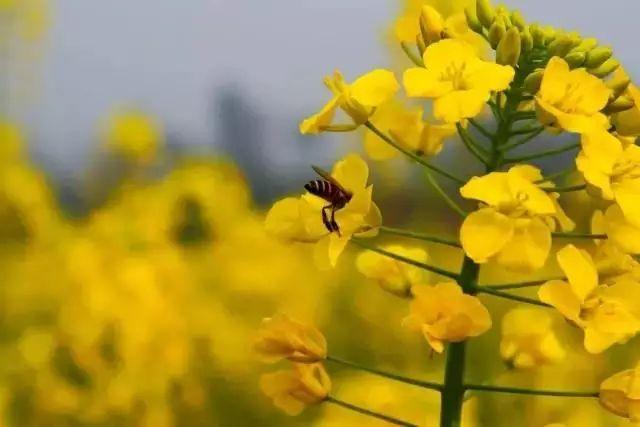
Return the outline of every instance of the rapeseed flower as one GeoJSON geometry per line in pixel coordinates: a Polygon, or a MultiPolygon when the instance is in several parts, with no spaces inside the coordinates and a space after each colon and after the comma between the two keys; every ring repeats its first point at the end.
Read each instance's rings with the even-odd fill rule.
{"type": "Polygon", "coordinates": [[[274,405],[289,415],[298,415],[308,406],[320,403],[327,397],[331,389],[331,381],[322,364],[317,363],[315,364],[293,364],[292,370],[282,371],[262,375],[260,379],[260,386],[265,395],[272,399],[274,405]]]}
{"type": "Polygon", "coordinates": [[[513,166],[508,172],[493,172],[481,177],[474,177],[459,190],[463,197],[480,201],[481,205],[480,209],[468,215],[463,222],[460,232],[460,239],[466,254],[476,262],[482,264],[491,260],[508,269],[527,271],[533,271],[543,266],[551,248],[551,233],[558,223],[565,229],[571,229],[573,224],[565,215],[553,194],[547,193],[534,183],[543,177],[538,169],[529,165],[513,166]]]}
{"type": "Polygon", "coordinates": [[[514,76],[514,69],[509,66],[500,65],[480,59],[472,46],[463,41],[452,39],[446,39],[433,44],[427,47],[423,54],[424,68],[416,67],[406,70],[403,77],[404,86],[408,96],[434,99],[433,112],[436,119],[449,123],[456,123],[468,118],[472,118],[479,115],[486,103],[490,98],[492,92],[502,91],[508,88],[514,76]]]}
{"type": "Polygon", "coordinates": [[[335,71],[333,77],[326,76],[324,82],[333,95],[332,99],[317,113],[303,120],[299,126],[301,134],[316,134],[328,130],[338,130],[353,129],[365,123],[374,113],[376,108],[388,101],[394,96],[399,87],[397,80],[391,71],[380,69],[376,69],[361,76],[350,84],[346,83],[343,76],[339,71],[335,71]],[[353,120],[353,125],[340,125],[332,127],[331,123],[337,109],[341,109],[353,120]]]}
{"type": "Polygon", "coordinates": [[[584,330],[584,346],[589,353],[600,353],[616,343],[624,343],[640,330],[640,284],[630,276],[621,276],[608,279],[606,283],[600,283],[596,266],[592,258],[587,252],[572,245],[567,245],[557,253],[557,261],[567,277],[567,280],[552,280],[547,282],[540,288],[538,293],[540,300],[553,306],[569,321],[584,330]]]}
{"type": "Polygon", "coordinates": [[[615,374],[601,383],[599,396],[601,405],[607,410],[619,416],[630,419],[635,425],[640,423],[640,364],[637,364],[635,368],[626,370],[615,374]]]}
{"type": "Polygon", "coordinates": [[[410,313],[403,321],[403,325],[409,329],[421,332],[433,350],[441,354],[444,350],[444,344],[448,342],[461,342],[470,337],[481,335],[491,327],[491,318],[488,311],[478,298],[463,293],[459,285],[454,282],[443,282],[432,286],[420,285],[411,288],[414,298],[410,305],[410,313]]]}
{"type": "Polygon", "coordinates": [[[538,120],[545,126],[575,133],[584,133],[594,129],[606,129],[610,126],[608,118],[601,112],[607,104],[612,92],[602,81],[582,68],[571,70],[565,59],[555,56],[550,59],[545,70],[540,89],[535,97],[538,120]]]}
{"type": "MultiPolygon", "coordinates": [[[[407,297],[411,296],[411,288],[423,282],[425,278],[424,270],[419,268],[376,253],[368,250],[361,253],[358,257],[356,263],[358,270],[368,278],[376,281],[382,289],[395,295],[402,297],[407,297]]],[[[410,248],[399,245],[388,245],[382,247],[383,250],[420,262],[426,262],[428,258],[427,252],[419,248],[410,248]]]]}
{"type": "Polygon", "coordinates": [[[325,338],[319,330],[312,326],[308,326],[294,320],[283,314],[278,314],[273,317],[263,319],[262,328],[258,333],[254,343],[254,348],[263,361],[271,363],[284,359],[299,363],[315,363],[325,359],[327,352],[327,346],[325,338]]]}
{"type": "Polygon", "coordinates": [[[351,193],[351,197],[344,207],[336,211],[335,220],[339,227],[339,232],[330,232],[323,222],[321,210],[330,203],[309,193],[297,198],[286,198],[275,203],[269,211],[265,220],[265,227],[269,233],[286,241],[297,242],[315,243],[314,257],[319,268],[327,268],[335,266],[339,256],[352,236],[368,237],[376,234],[382,220],[380,211],[372,200],[372,186],[367,184],[369,170],[367,164],[357,155],[351,154],[336,163],[331,174],[333,179],[351,193]]]}

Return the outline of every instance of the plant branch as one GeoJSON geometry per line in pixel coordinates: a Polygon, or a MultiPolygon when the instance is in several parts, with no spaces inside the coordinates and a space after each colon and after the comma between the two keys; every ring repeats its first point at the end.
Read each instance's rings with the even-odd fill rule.
{"type": "Polygon", "coordinates": [[[463,184],[466,182],[464,180],[453,175],[431,164],[419,156],[406,149],[397,143],[392,139],[383,133],[374,125],[371,122],[367,121],[364,125],[370,130],[384,141],[413,160],[419,163],[427,168],[448,178],[454,181],[459,184],[463,184]]]}
{"type": "Polygon", "coordinates": [[[457,122],[456,127],[459,135],[462,141],[470,152],[482,163],[486,166],[489,166],[487,159],[485,159],[479,148],[473,141],[464,128],[457,122]]]}
{"type": "Polygon", "coordinates": [[[442,385],[438,383],[414,379],[402,376],[359,365],[359,364],[331,356],[327,356],[326,360],[333,363],[370,373],[379,376],[400,382],[432,390],[440,391],[442,389],[442,385]]]}
{"type": "Polygon", "coordinates": [[[601,234],[579,233],[572,233],[558,232],[554,232],[551,236],[558,238],[565,238],[588,239],[592,239],[603,240],[609,237],[605,234],[601,234]]]}
{"type": "Polygon", "coordinates": [[[472,119],[468,119],[469,123],[475,128],[484,136],[490,140],[491,140],[496,137],[495,136],[494,134],[489,131],[477,122],[476,120],[472,119]]]}
{"type": "Polygon", "coordinates": [[[412,48],[408,43],[404,41],[400,43],[402,49],[410,60],[417,66],[422,67],[424,67],[424,63],[422,59],[414,52],[412,48]]]}
{"type": "Polygon", "coordinates": [[[534,132],[523,138],[510,144],[508,144],[504,146],[499,148],[501,152],[506,152],[512,149],[525,144],[534,139],[544,131],[544,128],[539,128],[534,131],[534,132]]]}
{"type": "Polygon", "coordinates": [[[465,388],[468,390],[485,391],[500,393],[522,394],[529,395],[547,396],[568,397],[590,397],[594,398],[599,396],[599,392],[593,391],[571,391],[551,390],[519,388],[502,386],[465,384],[465,388]]]}
{"type": "Polygon", "coordinates": [[[399,236],[406,237],[413,239],[436,243],[437,243],[453,247],[461,248],[461,244],[456,241],[438,237],[415,232],[408,230],[403,230],[389,227],[381,226],[380,231],[399,236]]]}
{"type": "Polygon", "coordinates": [[[551,192],[549,193],[560,192],[572,192],[585,190],[588,186],[585,184],[581,184],[579,185],[570,186],[562,187],[545,187],[541,189],[545,191],[546,192],[551,192]]]}
{"type": "Polygon", "coordinates": [[[537,300],[517,295],[513,295],[508,293],[485,286],[480,286],[476,285],[475,288],[478,293],[483,293],[506,299],[512,300],[533,305],[545,307],[553,307],[548,304],[541,302],[537,300]]]}
{"type": "Polygon", "coordinates": [[[481,285],[481,287],[486,288],[490,288],[496,290],[505,290],[526,288],[530,287],[539,286],[549,281],[556,280],[568,280],[564,277],[560,277],[562,278],[557,278],[543,279],[532,281],[516,283],[498,284],[489,284],[481,285]]]}
{"type": "Polygon", "coordinates": [[[427,170],[425,174],[427,179],[432,186],[441,197],[449,206],[453,210],[459,215],[464,218],[468,213],[462,209],[444,190],[430,173],[427,170]]]}
{"type": "Polygon", "coordinates": [[[440,275],[446,277],[453,279],[458,279],[458,274],[445,270],[438,267],[416,261],[393,253],[368,244],[364,243],[362,239],[352,238],[350,241],[361,247],[396,260],[440,275]]]}
{"type": "Polygon", "coordinates": [[[575,143],[573,144],[558,148],[544,151],[528,155],[520,156],[521,157],[506,158],[504,159],[505,163],[517,163],[537,159],[555,155],[563,153],[580,147],[580,143],[575,143]]]}
{"type": "Polygon", "coordinates": [[[379,413],[375,411],[360,407],[338,399],[330,396],[327,396],[323,402],[331,403],[361,414],[371,417],[379,419],[398,426],[409,427],[418,427],[418,425],[407,422],[384,414],[379,413]]]}

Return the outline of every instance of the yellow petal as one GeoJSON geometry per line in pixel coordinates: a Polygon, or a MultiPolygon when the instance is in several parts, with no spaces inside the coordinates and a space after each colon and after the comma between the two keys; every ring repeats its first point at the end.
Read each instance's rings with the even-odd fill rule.
{"type": "Polygon", "coordinates": [[[474,63],[480,62],[473,47],[464,41],[452,39],[444,39],[427,47],[423,55],[424,64],[426,68],[438,74],[442,73],[451,67],[462,68],[463,64],[474,63]]]}
{"type": "Polygon", "coordinates": [[[543,99],[546,103],[555,103],[560,101],[565,97],[567,85],[570,79],[569,75],[570,71],[568,64],[562,58],[554,56],[549,61],[545,69],[540,89],[538,93],[538,97],[543,99]]]}
{"type": "Polygon", "coordinates": [[[604,332],[594,328],[588,327],[585,330],[584,343],[585,349],[592,354],[598,354],[609,348],[618,341],[622,337],[618,334],[604,332]]]}
{"type": "Polygon", "coordinates": [[[512,201],[512,197],[508,183],[507,174],[500,172],[493,172],[480,177],[472,177],[464,186],[460,188],[460,193],[464,198],[477,200],[495,207],[505,204],[510,204],[512,201]]]}
{"type": "Polygon", "coordinates": [[[502,91],[508,88],[514,78],[515,72],[511,66],[495,64],[487,62],[478,67],[472,75],[467,78],[467,83],[470,88],[480,89],[487,91],[502,91]]]}
{"type": "Polygon", "coordinates": [[[574,85],[574,92],[571,94],[579,100],[576,104],[576,108],[580,111],[592,113],[602,110],[607,104],[611,95],[611,91],[601,79],[591,74],[584,69],[580,68],[572,71],[570,76],[573,81],[580,83],[574,85]]]}
{"type": "Polygon", "coordinates": [[[335,164],[331,176],[337,181],[346,189],[352,192],[360,191],[366,187],[369,171],[367,163],[362,158],[356,154],[350,154],[335,164]]]}
{"type": "Polygon", "coordinates": [[[572,291],[571,287],[568,282],[557,280],[551,280],[542,285],[538,291],[538,296],[541,301],[551,305],[559,311],[566,318],[575,322],[579,320],[579,318],[581,307],[581,302],[572,291]]]}
{"type": "Polygon", "coordinates": [[[636,254],[640,253],[640,229],[627,221],[622,211],[618,205],[612,205],[607,210],[604,216],[606,232],[609,238],[625,252],[628,253],[636,254]]]}
{"type": "Polygon", "coordinates": [[[624,214],[627,221],[637,227],[640,227],[640,179],[635,179],[631,180],[626,180],[613,184],[613,192],[617,203],[624,214]]]}
{"type": "Polygon", "coordinates": [[[300,212],[300,199],[296,198],[286,198],[275,203],[267,214],[265,221],[265,228],[268,233],[282,239],[296,241],[314,241],[313,237],[306,232],[300,212]]]}
{"type": "Polygon", "coordinates": [[[472,213],[465,218],[460,231],[460,237],[463,248],[466,254],[476,262],[483,263],[499,252],[512,237],[514,230],[514,223],[511,219],[491,208],[484,208],[472,213]]]}
{"type": "Polygon", "coordinates": [[[585,251],[578,249],[573,244],[567,245],[557,253],[557,259],[560,266],[566,275],[571,286],[572,291],[580,301],[584,301],[589,294],[595,289],[598,284],[598,274],[591,256],[585,251]]]}
{"type": "Polygon", "coordinates": [[[340,97],[333,97],[319,112],[307,118],[301,122],[299,129],[302,134],[317,134],[322,131],[322,127],[330,125],[336,110],[340,103],[340,97]]]}
{"type": "Polygon", "coordinates": [[[480,89],[471,89],[451,92],[439,98],[434,101],[434,117],[447,123],[456,123],[461,121],[462,119],[475,117],[481,113],[485,103],[490,99],[490,92],[480,89]]]}
{"type": "Polygon", "coordinates": [[[382,69],[376,69],[360,77],[349,86],[351,97],[361,104],[368,107],[377,107],[393,97],[399,88],[399,85],[394,75],[391,71],[382,69]]]}
{"type": "Polygon", "coordinates": [[[407,96],[412,97],[438,98],[452,91],[453,87],[452,81],[441,80],[440,75],[433,71],[418,67],[406,69],[403,75],[403,83],[407,96]]]}
{"type": "Polygon", "coordinates": [[[496,256],[496,261],[505,268],[513,270],[527,272],[534,271],[543,267],[548,256],[551,246],[551,231],[545,222],[539,218],[534,218],[528,221],[517,222],[511,237],[496,256]]]}

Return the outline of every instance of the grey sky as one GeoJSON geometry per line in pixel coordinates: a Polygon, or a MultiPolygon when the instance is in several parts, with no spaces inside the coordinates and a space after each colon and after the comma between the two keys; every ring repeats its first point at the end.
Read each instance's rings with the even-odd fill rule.
{"type": "MultiPolygon", "coordinates": [[[[211,140],[211,96],[216,88],[233,83],[243,88],[256,106],[282,126],[294,127],[296,119],[316,108],[326,97],[320,80],[323,75],[338,67],[350,77],[373,67],[386,65],[387,57],[381,43],[381,30],[395,12],[397,0],[56,0],[55,19],[48,58],[45,64],[44,88],[40,103],[32,114],[36,151],[47,158],[56,169],[70,169],[91,150],[97,122],[110,107],[130,101],[158,115],[172,131],[195,143],[204,144],[211,140]]],[[[580,30],[616,47],[617,54],[634,74],[639,67],[637,18],[640,14],[640,1],[630,0],[508,0],[507,4],[521,8],[528,19],[580,30]]]]}

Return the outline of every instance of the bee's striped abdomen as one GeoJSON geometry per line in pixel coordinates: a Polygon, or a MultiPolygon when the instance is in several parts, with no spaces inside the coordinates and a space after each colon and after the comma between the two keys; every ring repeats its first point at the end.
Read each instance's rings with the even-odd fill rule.
{"type": "Polygon", "coordinates": [[[331,201],[337,188],[331,183],[327,181],[321,180],[313,180],[306,184],[305,184],[304,188],[310,193],[314,195],[322,198],[328,201],[331,201]]]}

